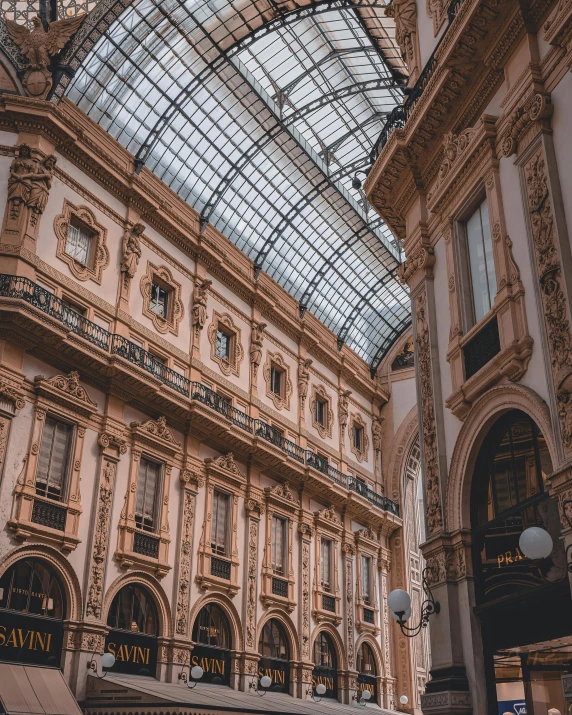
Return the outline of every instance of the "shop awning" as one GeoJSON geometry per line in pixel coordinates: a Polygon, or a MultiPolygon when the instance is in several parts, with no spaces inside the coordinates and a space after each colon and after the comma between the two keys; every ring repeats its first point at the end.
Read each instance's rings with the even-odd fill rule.
{"type": "Polygon", "coordinates": [[[3,708],[3,712],[7,715],[83,715],[60,669],[12,663],[0,663],[0,700],[3,708]]]}
{"type": "MultiPolygon", "coordinates": [[[[87,715],[105,715],[112,711],[124,715],[135,715],[143,711],[149,715],[159,715],[166,712],[175,715],[232,715],[249,713],[259,715],[357,715],[356,705],[346,705],[330,700],[323,700],[318,703],[295,698],[285,694],[270,692],[261,697],[254,693],[236,691],[225,686],[199,683],[194,689],[189,689],[183,684],[161,682],[149,677],[111,673],[102,680],[88,675],[87,693],[84,708],[87,715]]],[[[387,710],[368,703],[366,712],[374,711],[379,715],[395,715],[395,711],[387,710]]]]}

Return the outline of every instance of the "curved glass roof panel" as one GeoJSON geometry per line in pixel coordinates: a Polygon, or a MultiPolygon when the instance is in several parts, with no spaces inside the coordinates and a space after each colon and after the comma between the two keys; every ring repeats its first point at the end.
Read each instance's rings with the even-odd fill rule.
{"type": "Polygon", "coordinates": [[[391,21],[382,18],[382,6],[334,0],[323,5],[296,9],[291,0],[278,12],[275,5],[244,1],[239,5],[228,0],[134,0],[108,28],[87,55],[65,94],[176,192],[253,260],[257,271],[263,269],[336,334],[375,368],[387,349],[410,323],[409,297],[394,275],[402,254],[387,228],[368,206],[364,196],[351,188],[353,173],[364,166],[386,115],[400,100],[403,66],[394,50],[391,21]]]}

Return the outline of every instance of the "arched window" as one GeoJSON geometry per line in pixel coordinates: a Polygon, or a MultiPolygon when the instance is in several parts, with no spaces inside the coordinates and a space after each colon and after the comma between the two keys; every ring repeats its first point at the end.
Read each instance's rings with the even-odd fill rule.
{"type": "Polygon", "coordinates": [[[358,673],[370,676],[376,676],[377,672],[376,663],[372,648],[367,643],[363,643],[360,647],[357,654],[357,667],[358,673]]]}
{"type": "Polygon", "coordinates": [[[552,472],[552,463],[545,439],[535,423],[529,416],[519,410],[512,410],[497,421],[490,430],[480,450],[475,470],[473,505],[473,527],[477,527],[491,521],[522,503],[543,493],[546,476],[552,472]]]}
{"type": "Polygon", "coordinates": [[[195,643],[227,650],[231,648],[231,643],[230,630],[227,618],[223,611],[217,604],[209,603],[202,608],[197,617],[194,624],[192,636],[195,643]]]}
{"type": "Polygon", "coordinates": [[[274,659],[286,660],[290,660],[288,641],[282,624],[277,619],[272,619],[267,621],[262,630],[259,643],[259,651],[263,657],[274,659]]]}
{"type": "Polygon", "coordinates": [[[331,637],[326,632],[321,631],[317,636],[314,642],[314,647],[313,651],[314,659],[314,664],[317,666],[333,669],[337,668],[336,656],[331,637]]]}
{"type": "Polygon", "coordinates": [[[154,636],[158,635],[157,613],[153,599],[143,587],[135,584],[127,584],[115,596],[108,614],[107,625],[114,629],[154,636]]]}
{"type": "Polygon", "coordinates": [[[0,580],[0,608],[12,610],[31,615],[35,615],[59,619],[63,619],[65,614],[65,602],[62,588],[58,578],[50,566],[44,561],[37,559],[25,559],[17,562],[6,571],[0,580]]]}

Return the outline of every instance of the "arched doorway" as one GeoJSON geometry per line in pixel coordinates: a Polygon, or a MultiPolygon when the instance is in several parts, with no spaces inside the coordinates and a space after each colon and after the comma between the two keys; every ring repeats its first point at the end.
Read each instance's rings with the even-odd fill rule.
{"type": "Polygon", "coordinates": [[[373,651],[370,644],[363,642],[358,650],[356,663],[358,672],[357,685],[358,697],[365,690],[369,691],[371,695],[371,703],[378,703],[377,674],[377,666],[373,651]]]}
{"type": "Polygon", "coordinates": [[[209,603],[202,608],[196,617],[193,628],[192,637],[195,644],[191,656],[191,667],[198,665],[203,669],[204,674],[201,682],[217,684],[230,685],[231,656],[230,652],[231,646],[230,626],[226,615],[220,606],[215,603],[209,603]]]}
{"type": "Polygon", "coordinates": [[[572,672],[572,612],[564,549],[559,538],[561,530],[557,505],[545,491],[545,479],[553,470],[545,439],[535,422],[521,410],[512,410],[498,419],[486,435],[475,462],[471,498],[471,522],[473,538],[473,555],[477,604],[476,611],[481,621],[490,713],[525,712],[529,715],[546,715],[550,707],[565,712],[560,678],[562,674],[572,672]],[[519,539],[524,530],[533,526],[541,527],[550,533],[555,547],[547,559],[533,561],[520,552],[519,539]]]}
{"type": "Polygon", "coordinates": [[[114,654],[116,661],[111,672],[119,672],[156,677],[158,641],[158,619],[156,606],[152,597],[144,587],[135,583],[126,584],[115,596],[108,613],[107,624],[111,629],[106,638],[104,650],[114,654]]]}
{"type": "Polygon", "coordinates": [[[58,667],[61,659],[63,636],[63,621],[66,609],[63,587],[56,573],[48,563],[40,559],[31,558],[17,561],[0,577],[0,660],[46,665],[58,667]]]}
{"type": "Polygon", "coordinates": [[[258,672],[259,679],[267,674],[272,680],[271,689],[278,692],[289,693],[290,671],[290,649],[284,626],[276,619],[270,619],[263,626],[259,641],[259,652],[262,657],[259,661],[258,672]]]}
{"type": "Polygon", "coordinates": [[[326,631],[320,631],[314,640],[313,653],[314,667],[312,675],[312,684],[314,688],[320,683],[326,686],[325,698],[337,698],[337,661],[335,649],[331,636],[326,631]]]}

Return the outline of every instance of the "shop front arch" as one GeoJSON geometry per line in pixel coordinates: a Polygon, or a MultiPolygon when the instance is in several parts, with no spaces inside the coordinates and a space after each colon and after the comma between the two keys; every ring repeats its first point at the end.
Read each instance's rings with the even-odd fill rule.
{"type": "Polygon", "coordinates": [[[337,676],[338,664],[338,660],[334,643],[332,636],[326,630],[322,630],[315,636],[313,647],[313,656],[314,668],[312,674],[312,685],[314,689],[318,684],[322,684],[326,687],[325,698],[330,698],[337,699],[338,695],[338,680],[337,676]]]}
{"type": "Polygon", "coordinates": [[[363,641],[357,650],[356,667],[358,672],[357,683],[357,693],[359,698],[366,689],[371,693],[371,703],[378,703],[378,674],[377,659],[371,646],[368,642],[363,641]]]}
{"type": "Polygon", "coordinates": [[[277,618],[270,618],[263,626],[260,635],[258,649],[261,656],[258,666],[258,677],[268,676],[272,679],[271,691],[290,693],[290,670],[291,652],[289,640],[283,625],[277,618]]]}
{"type": "Polygon", "coordinates": [[[525,712],[529,715],[543,715],[552,708],[564,712],[566,707],[560,684],[561,676],[572,672],[572,610],[565,552],[560,537],[561,527],[557,503],[547,493],[546,481],[553,469],[549,446],[542,430],[530,415],[518,408],[502,412],[481,438],[472,473],[470,503],[474,578],[477,606],[475,611],[481,623],[489,712],[525,712]],[[553,548],[548,557],[533,561],[520,550],[519,542],[522,532],[531,527],[538,527],[548,532],[552,538],[553,548]]]}
{"type": "Polygon", "coordinates": [[[124,673],[156,677],[158,646],[159,622],[157,608],[154,598],[145,586],[135,581],[125,585],[115,594],[107,615],[107,625],[111,628],[105,640],[105,652],[111,652],[115,657],[115,663],[111,672],[124,673]]]}
{"type": "Polygon", "coordinates": [[[231,648],[233,647],[229,620],[224,610],[218,603],[210,602],[202,607],[195,618],[192,631],[192,638],[194,645],[191,655],[191,667],[197,665],[203,669],[203,676],[201,682],[230,686],[231,664],[231,648]]]}
{"type": "Polygon", "coordinates": [[[36,664],[55,667],[60,667],[64,633],[63,621],[66,616],[66,600],[61,577],[47,561],[40,558],[31,557],[19,559],[6,569],[0,578],[0,660],[36,664]]]}

